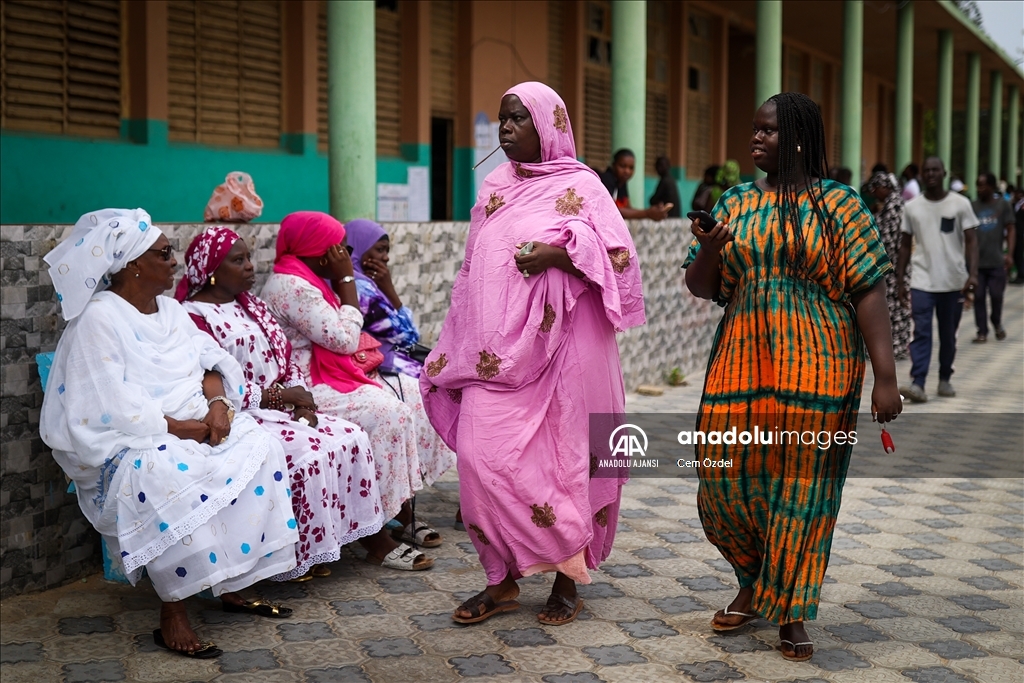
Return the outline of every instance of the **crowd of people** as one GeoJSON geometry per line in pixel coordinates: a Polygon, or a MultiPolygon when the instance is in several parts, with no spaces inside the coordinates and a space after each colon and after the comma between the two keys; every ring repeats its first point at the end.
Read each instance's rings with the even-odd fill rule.
{"type": "MultiPolygon", "coordinates": [[[[84,214],[68,237],[45,257],[67,326],[58,345],[41,414],[40,434],[76,488],[83,512],[118,557],[132,585],[146,572],[163,604],[154,642],[181,655],[208,659],[222,652],[193,631],[181,601],[198,593],[221,599],[224,610],[287,619],[292,609],[239,594],[260,580],[305,581],[327,576],[345,544],[360,544],[367,561],[393,571],[427,571],[444,536],[415,514],[415,495],[456,465],[459,477],[460,514],[485,573],[486,586],[453,610],[452,620],[469,625],[520,608],[518,579],[545,571],[556,575],[538,621],[555,627],[575,621],[585,605],[576,590],[612,551],[626,470],[595,477],[596,460],[584,425],[591,414],[623,414],[625,391],[615,334],[646,322],[640,262],[624,218],[679,216],[679,197],[667,157],[656,160],[661,182],[647,211],[630,207],[627,182],[635,170],[634,153],[621,149],[603,174],[577,162],[571,123],[559,95],[532,81],[509,89],[499,103],[499,140],[509,161],[488,174],[472,210],[465,254],[436,347],[427,350],[390,274],[390,235],[370,219],[342,223],[325,213],[299,210],[281,221],[272,273],[257,296],[253,257],[247,242],[227,226],[209,227],[185,250],[183,275],[171,299],[178,261],[169,241],[144,210],[106,209],[84,214]]],[[[978,298],[978,341],[1006,336],[1000,321],[1004,231],[1012,214],[995,196],[995,179],[983,175],[976,204],[945,190],[941,160],[924,160],[921,196],[906,202],[906,184],[879,167],[860,193],[829,174],[821,112],[805,95],[781,92],[755,112],[750,156],[767,177],[743,184],[735,160],[707,170],[692,207],[713,213],[714,226],[694,220],[684,282],[692,293],[726,307],[711,354],[698,421],[702,430],[723,430],[762,414],[787,428],[836,431],[855,428],[867,356],[873,369],[872,419],[888,423],[902,411],[894,360],[912,355],[914,386],[924,393],[933,309],[939,317],[941,395],[951,393],[949,333],[959,319],[959,296],[974,287],[991,298],[991,316],[978,298]]],[[[698,445],[697,460],[733,460],[734,469],[701,467],[698,506],[706,535],[734,568],[740,591],[710,622],[716,632],[734,631],[761,617],[778,624],[782,656],[799,662],[814,652],[803,622],[815,618],[852,447],[788,445],[698,445]]]]}

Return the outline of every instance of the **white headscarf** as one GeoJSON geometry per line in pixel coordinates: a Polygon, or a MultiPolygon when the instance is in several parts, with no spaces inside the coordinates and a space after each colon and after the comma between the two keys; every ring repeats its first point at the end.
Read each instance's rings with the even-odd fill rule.
{"type": "Polygon", "coordinates": [[[70,235],[43,258],[50,267],[48,271],[61,304],[64,319],[69,321],[81,314],[92,295],[110,285],[109,275],[119,272],[131,261],[140,257],[157,241],[162,233],[152,225],[150,215],[141,208],[137,209],[105,209],[85,214],[77,221],[70,235]]]}

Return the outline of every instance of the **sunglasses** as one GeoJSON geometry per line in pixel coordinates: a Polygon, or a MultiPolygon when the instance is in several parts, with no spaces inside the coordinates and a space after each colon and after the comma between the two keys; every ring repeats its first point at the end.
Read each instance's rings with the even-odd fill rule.
{"type": "Polygon", "coordinates": [[[163,248],[159,249],[149,249],[145,251],[150,252],[155,252],[160,254],[163,261],[170,261],[173,255],[174,251],[172,246],[168,245],[163,248]]]}

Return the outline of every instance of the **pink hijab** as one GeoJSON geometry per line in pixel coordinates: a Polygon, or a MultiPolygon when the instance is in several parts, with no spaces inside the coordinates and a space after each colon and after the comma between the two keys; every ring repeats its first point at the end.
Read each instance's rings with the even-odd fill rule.
{"type": "MultiPolygon", "coordinates": [[[[186,271],[175,291],[175,297],[180,303],[196,295],[220,266],[240,236],[228,227],[216,226],[209,228],[194,238],[186,251],[185,260],[186,271]]],[[[269,342],[282,376],[286,373],[290,363],[291,346],[279,325],[264,302],[248,292],[242,292],[235,299],[263,331],[269,342]]],[[[217,339],[205,318],[190,312],[190,316],[199,328],[217,339]]]]}
{"type": "MultiPolygon", "coordinates": [[[[345,236],[345,229],[337,219],[321,212],[301,211],[287,215],[282,221],[277,240],[274,273],[296,276],[316,287],[333,308],[340,309],[342,303],[323,278],[317,276],[300,258],[322,256],[332,246],[340,244],[345,236]]],[[[379,387],[354,362],[351,355],[338,354],[313,342],[310,369],[310,378],[313,385],[327,384],[341,393],[349,393],[367,384],[379,387]]],[[[376,349],[381,344],[365,333],[361,333],[359,347],[361,351],[376,349]]]]}
{"type": "Polygon", "coordinates": [[[586,288],[597,288],[609,323],[617,330],[624,330],[646,322],[640,269],[633,240],[615,205],[594,172],[577,160],[571,126],[563,101],[550,87],[531,81],[514,86],[505,93],[517,95],[531,115],[541,143],[541,163],[508,162],[488,174],[472,212],[464,262],[452,290],[451,305],[436,348],[427,360],[435,363],[421,378],[421,382],[451,390],[480,383],[512,390],[535,379],[544,370],[564,338],[563,325],[570,323],[576,300],[586,288]],[[525,280],[514,263],[515,244],[533,240],[565,248],[586,282],[554,268],[525,280]]]}

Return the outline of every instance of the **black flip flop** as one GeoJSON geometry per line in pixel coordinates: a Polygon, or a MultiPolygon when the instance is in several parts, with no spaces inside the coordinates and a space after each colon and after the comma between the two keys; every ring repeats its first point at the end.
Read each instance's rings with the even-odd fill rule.
{"type": "Polygon", "coordinates": [[[200,641],[200,648],[191,652],[187,651],[179,650],[169,647],[164,640],[160,629],[155,629],[152,634],[154,643],[158,646],[176,654],[195,659],[209,659],[218,657],[223,654],[223,651],[210,641],[200,641]]]}
{"type": "Polygon", "coordinates": [[[223,611],[231,613],[249,613],[264,617],[281,619],[290,617],[293,613],[292,609],[278,605],[262,600],[252,600],[240,605],[222,601],[223,611]]]}

